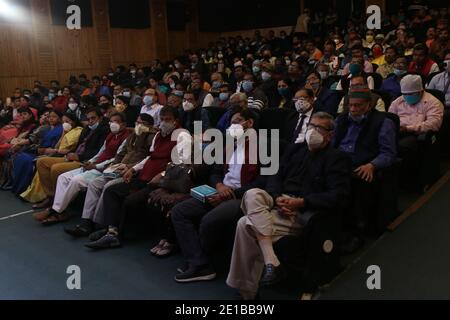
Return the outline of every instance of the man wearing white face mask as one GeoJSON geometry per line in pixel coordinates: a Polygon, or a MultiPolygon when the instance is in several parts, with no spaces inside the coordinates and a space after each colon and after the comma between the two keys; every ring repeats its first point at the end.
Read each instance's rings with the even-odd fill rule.
{"type": "Polygon", "coordinates": [[[92,233],[95,229],[95,224],[102,225],[104,221],[103,198],[103,191],[113,185],[123,182],[122,175],[129,169],[144,159],[148,154],[153,140],[155,136],[156,130],[153,126],[153,118],[147,114],[139,114],[135,128],[135,133],[128,136],[124,146],[119,149],[114,159],[110,164],[104,163],[103,168],[105,168],[104,173],[108,172],[111,174],[104,174],[88,182],[87,187],[86,199],[84,203],[82,218],[81,223],[73,227],[63,229],[65,232],[75,237],[85,237],[92,233]]]}
{"type": "Polygon", "coordinates": [[[236,112],[232,115],[231,126],[226,132],[235,139],[235,148],[231,154],[230,159],[224,164],[214,164],[210,177],[209,185],[217,189],[217,194],[208,198],[206,204],[196,199],[189,199],[175,206],[172,210],[171,216],[177,238],[186,262],[184,266],[180,267],[179,272],[175,277],[175,281],[182,283],[215,279],[215,273],[207,256],[210,254],[233,233],[236,223],[241,216],[240,205],[242,196],[248,189],[264,186],[264,178],[260,176],[259,164],[251,164],[250,143],[254,142],[242,136],[246,132],[252,130],[255,122],[255,114],[249,109],[236,112]],[[200,219],[199,232],[192,226],[200,219]]]}
{"type": "Polygon", "coordinates": [[[450,106],[450,51],[448,51],[445,56],[444,63],[444,71],[440,73],[433,77],[429,84],[427,88],[430,89],[438,90],[444,92],[446,104],[445,105],[448,109],[450,106]]]}
{"type": "Polygon", "coordinates": [[[143,105],[140,112],[141,114],[143,113],[148,114],[153,117],[154,121],[154,126],[158,128],[160,124],[160,120],[159,116],[160,110],[164,107],[158,103],[158,95],[155,89],[151,88],[145,91],[145,94],[143,100],[143,105]]]}
{"type": "Polygon", "coordinates": [[[59,176],[57,180],[56,188],[52,207],[42,212],[35,215],[41,217],[48,216],[42,220],[42,224],[47,225],[51,225],[68,220],[71,216],[65,211],[69,205],[81,191],[86,189],[89,182],[102,175],[103,169],[113,161],[115,156],[124,146],[129,133],[126,129],[126,120],[124,114],[112,114],[110,121],[110,126],[111,132],[106,138],[102,146],[96,155],[87,161],[82,163],[81,167],[64,173],[59,176]]]}
{"type": "Polygon", "coordinates": [[[180,123],[182,127],[187,130],[192,134],[194,133],[194,121],[202,121],[202,130],[205,131],[209,126],[209,118],[207,110],[197,105],[198,98],[194,92],[189,91],[185,92],[182,107],[184,107],[180,111],[180,123]]]}
{"type": "Polygon", "coordinates": [[[314,95],[311,89],[302,89],[297,91],[293,100],[297,113],[293,113],[293,117],[289,120],[288,124],[290,132],[292,132],[292,137],[291,142],[298,143],[304,143],[308,124],[310,123],[311,117],[314,112],[313,106],[314,100],[314,95]]]}
{"type": "Polygon", "coordinates": [[[303,222],[302,218],[305,213],[319,211],[325,214],[340,215],[348,200],[350,193],[351,162],[346,155],[330,146],[334,124],[333,117],[328,114],[321,112],[313,115],[307,135],[307,145],[297,144],[291,144],[285,152],[280,162],[280,169],[276,175],[269,177],[264,189],[252,189],[246,192],[243,198],[241,206],[244,216],[238,221],[229,274],[226,283],[231,287],[238,289],[244,300],[251,300],[256,297],[260,286],[269,286],[279,282],[284,274],[281,263],[274,250],[273,244],[285,236],[299,236],[303,228],[303,222]]]}

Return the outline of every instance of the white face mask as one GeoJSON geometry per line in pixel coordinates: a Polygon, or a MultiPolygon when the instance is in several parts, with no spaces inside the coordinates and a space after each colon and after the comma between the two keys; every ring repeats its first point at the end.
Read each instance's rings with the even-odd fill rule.
{"type": "Polygon", "coordinates": [[[137,124],[135,127],[135,132],[137,136],[139,136],[143,134],[144,133],[145,133],[149,132],[149,128],[141,124],[137,124]]]}
{"type": "Polygon", "coordinates": [[[266,81],[270,79],[271,77],[271,75],[267,72],[263,71],[261,74],[261,77],[263,81],[266,81]]]}
{"type": "Polygon", "coordinates": [[[233,124],[227,129],[227,133],[232,137],[237,139],[241,138],[244,133],[244,129],[242,125],[240,124],[233,124]]]}
{"type": "Polygon", "coordinates": [[[307,100],[300,98],[295,104],[295,105],[297,112],[304,114],[310,110],[312,106],[311,105],[307,100]]]}
{"type": "Polygon", "coordinates": [[[329,75],[327,71],[319,71],[320,76],[322,80],[323,80],[327,79],[329,75]]]}
{"type": "Polygon", "coordinates": [[[192,111],[194,108],[195,110],[195,108],[194,104],[190,103],[192,102],[186,101],[184,102],[183,103],[183,110],[187,112],[192,111]]]}
{"type": "Polygon", "coordinates": [[[444,67],[446,71],[450,73],[450,60],[445,60],[444,63],[444,67]]]}
{"type": "Polygon", "coordinates": [[[75,111],[77,109],[78,105],[77,103],[69,103],[68,106],[70,110],[75,111]]]}
{"type": "Polygon", "coordinates": [[[116,123],[112,122],[111,124],[110,122],[110,127],[111,133],[115,133],[114,134],[119,132],[120,130],[120,125],[116,123]]]}
{"type": "Polygon", "coordinates": [[[130,95],[132,94],[128,91],[124,91],[126,92],[123,92],[123,96],[128,97],[132,96],[130,95]]]}
{"type": "Polygon", "coordinates": [[[72,130],[72,125],[68,123],[63,123],[63,130],[66,132],[70,132],[68,131],[72,130]]]}
{"type": "Polygon", "coordinates": [[[324,137],[315,129],[309,129],[306,133],[305,139],[308,145],[310,150],[316,149],[321,146],[324,141],[324,137]]]}

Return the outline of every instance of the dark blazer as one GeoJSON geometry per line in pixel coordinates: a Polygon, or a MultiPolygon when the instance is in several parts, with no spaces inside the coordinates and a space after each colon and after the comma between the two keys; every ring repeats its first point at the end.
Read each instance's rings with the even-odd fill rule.
{"type": "Polygon", "coordinates": [[[85,127],[81,133],[78,144],[77,149],[82,143],[86,143],[84,151],[79,157],[80,162],[88,161],[96,155],[104,143],[108,134],[110,133],[109,123],[107,119],[103,119],[102,121],[92,134],[90,134],[92,130],[88,128],[90,127],[85,127]]]}
{"type": "Polygon", "coordinates": [[[311,153],[305,144],[292,144],[286,150],[280,163],[280,167],[277,175],[269,177],[266,187],[267,192],[275,199],[283,194],[304,198],[305,202],[304,210],[333,210],[344,208],[347,204],[349,200],[351,189],[351,159],[344,153],[330,146],[322,150],[315,154],[311,153]]]}

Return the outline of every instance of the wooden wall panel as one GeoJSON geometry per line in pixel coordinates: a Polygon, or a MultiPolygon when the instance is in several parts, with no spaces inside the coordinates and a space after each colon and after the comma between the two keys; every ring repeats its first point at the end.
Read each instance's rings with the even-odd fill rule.
{"type": "Polygon", "coordinates": [[[114,66],[122,64],[127,65],[131,63],[135,63],[139,65],[149,65],[155,57],[154,52],[151,29],[134,29],[110,28],[111,37],[112,55],[113,64],[114,66]]]}
{"type": "Polygon", "coordinates": [[[187,43],[188,39],[187,38],[187,33],[184,31],[169,31],[168,35],[169,53],[170,57],[174,57],[183,53],[186,48],[188,48],[187,43]]]}
{"type": "Polygon", "coordinates": [[[57,71],[66,70],[73,70],[75,71],[83,69],[97,69],[98,65],[96,55],[96,40],[95,33],[93,28],[83,28],[80,30],[69,30],[64,27],[54,27],[53,29],[55,46],[55,53],[57,61],[57,71]]]}

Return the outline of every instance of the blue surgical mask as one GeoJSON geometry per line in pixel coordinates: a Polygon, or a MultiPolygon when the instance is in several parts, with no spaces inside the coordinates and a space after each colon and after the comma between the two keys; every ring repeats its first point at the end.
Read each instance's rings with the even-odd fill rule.
{"type": "Polygon", "coordinates": [[[219,100],[222,101],[227,101],[229,98],[229,93],[223,92],[219,94],[219,100]]]}
{"type": "Polygon", "coordinates": [[[51,93],[48,94],[49,101],[51,101],[55,98],[55,94],[51,93]]]}
{"type": "Polygon", "coordinates": [[[215,89],[219,89],[221,86],[222,85],[221,82],[218,81],[214,81],[212,84],[212,88],[215,89]]]}
{"type": "Polygon", "coordinates": [[[421,93],[417,93],[419,94],[409,95],[403,95],[404,98],[407,104],[413,106],[411,105],[415,105],[420,102],[422,95],[421,93]]]}
{"type": "Polygon", "coordinates": [[[143,101],[146,106],[149,106],[153,104],[153,97],[151,96],[146,95],[145,97],[144,95],[143,101]]]}
{"type": "Polygon", "coordinates": [[[260,67],[256,66],[255,65],[252,69],[253,73],[256,74],[260,72],[260,67]]]}
{"type": "Polygon", "coordinates": [[[407,73],[407,70],[394,69],[394,74],[398,77],[400,77],[407,73]]]}
{"type": "Polygon", "coordinates": [[[173,93],[173,94],[179,97],[183,97],[182,98],[184,97],[184,92],[180,90],[175,90],[171,92],[173,93]]]}
{"type": "Polygon", "coordinates": [[[243,80],[242,86],[243,90],[248,93],[249,91],[250,93],[253,89],[253,82],[251,81],[245,80],[244,82],[243,80]]]}
{"type": "Polygon", "coordinates": [[[97,123],[96,123],[93,125],[89,125],[89,129],[93,130],[97,129],[97,128],[99,125],[98,121],[97,123]]]}
{"type": "Polygon", "coordinates": [[[286,97],[289,94],[290,90],[288,87],[280,87],[279,89],[278,87],[278,92],[282,97],[286,97]]]}

